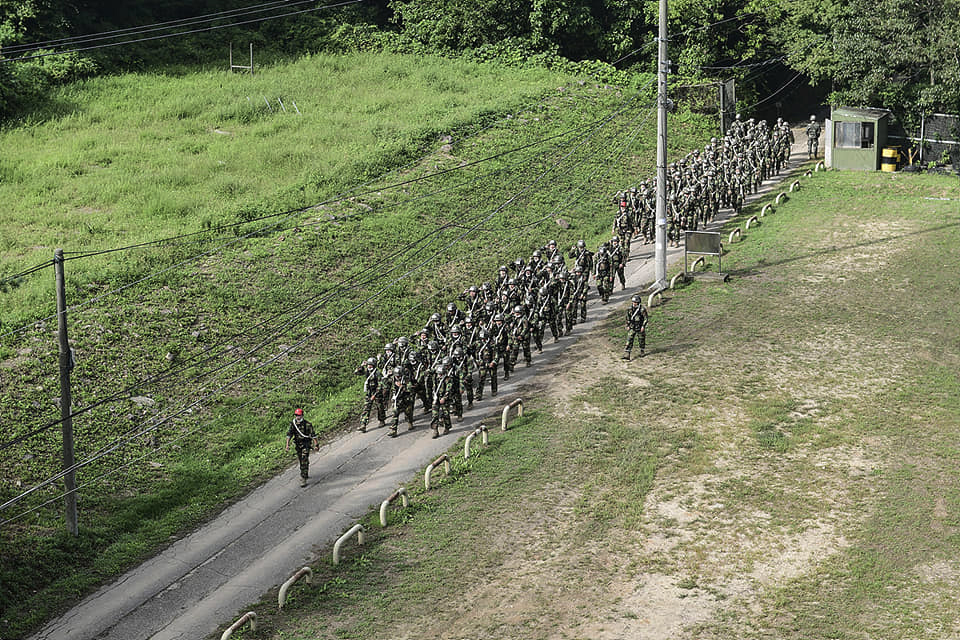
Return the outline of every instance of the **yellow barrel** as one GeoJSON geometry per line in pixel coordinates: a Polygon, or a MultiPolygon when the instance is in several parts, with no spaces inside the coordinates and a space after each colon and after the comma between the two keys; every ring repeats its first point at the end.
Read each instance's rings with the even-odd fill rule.
{"type": "Polygon", "coordinates": [[[882,151],[882,157],[881,170],[885,172],[894,172],[898,170],[899,166],[900,156],[899,147],[885,147],[882,151]]]}

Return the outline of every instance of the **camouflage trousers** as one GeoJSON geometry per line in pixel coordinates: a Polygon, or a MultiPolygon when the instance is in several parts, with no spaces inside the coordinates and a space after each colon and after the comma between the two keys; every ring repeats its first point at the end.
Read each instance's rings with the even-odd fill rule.
{"type": "Polygon", "coordinates": [[[295,448],[299,463],[300,473],[301,478],[305,479],[308,477],[309,465],[309,455],[311,447],[311,440],[307,439],[295,438],[295,448]]]}

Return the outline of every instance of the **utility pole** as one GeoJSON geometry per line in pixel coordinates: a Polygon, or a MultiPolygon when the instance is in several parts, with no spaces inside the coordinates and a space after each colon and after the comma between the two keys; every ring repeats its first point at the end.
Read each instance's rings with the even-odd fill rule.
{"type": "Polygon", "coordinates": [[[659,0],[658,75],[658,115],[657,138],[657,191],[655,253],[655,275],[656,279],[652,290],[661,290],[667,288],[666,275],[667,250],[666,243],[667,222],[666,215],[667,210],[666,203],[667,177],[666,165],[667,153],[667,78],[670,62],[667,57],[667,0],[659,0]]]}
{"type": "Polygon", "coordinates": [[[67,472],[64,477],[65,487],[65,521],[68,531],[74,536],[78,536],[78,524],[74,459],[74,445],[73,441],[70,376],[74,363],[67,333],[66,304],[63,249],[56,249],[54,261],[55,269],[59,348],[59,367],[61,419],[63,438],[63,470],[67,472]]]}

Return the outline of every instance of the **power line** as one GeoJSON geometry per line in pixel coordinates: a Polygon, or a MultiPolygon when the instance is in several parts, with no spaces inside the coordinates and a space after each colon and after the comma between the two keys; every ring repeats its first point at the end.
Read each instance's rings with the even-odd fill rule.
{"type": "MultiPolygon", "coordinates": [[[[320,332],[316,331],[309,333],[302,339],[273,357],[226,383],[172,415],[127,439],[112,446],[37,485],[16,497],[0,505],[1,511],[43,487],[55,482],[65,474],[86,466],[112,452],[133,438],[138,437],[181,415],[212,395],[232,386],[250,375],[302,346],[305,342],[320,332]]],[[[482,218],[478,224],[462,233],[429,256],[371,295],[338,316],[319,331],[330,327],[368,303],[402,280],[419,270],[449,248],[480,228],[481,224],[504,210],[543,179],[551,170],[555,169],[573,153],[572,151],[539,174],[535,180],[499,206],[488,215],[482,218]]],[[[620,109],[594,128],[594,132],[612,121],[613,117],[623,111],[620,109]]]]}
{"type": "Polygon", "coordinates": [[[322,10],[342,7],[363,2],[366,0],[345,0],[341,2],[292,12],[231,23],[224,25],[215,25],[202,28],[123,41],[70,49],[64,51],[44,53],[18,57],[0,59],[0,63],[7,62],[17,62],[98,49],[157,40],[240,26],[280,18],[304,14],[322,10]]]}
{"type": "Polygon", "coordinates": [[[292,6],[313,0],[302,0],[298,2],[289,3],[285,0],[274,0],[276,1],[213,13],[137,26],[117,29],[82,35],[71,36],[43,41],[10,45],[4,47],[4,51],[18,53],[24,51],[36,50],[80,42],[91,42],[115,37],[119,34],[125,35],[146,33],[173,26],[186,26],[219,19],[235,15],[245,15],[274,8],[278,5],[292,6]]]}

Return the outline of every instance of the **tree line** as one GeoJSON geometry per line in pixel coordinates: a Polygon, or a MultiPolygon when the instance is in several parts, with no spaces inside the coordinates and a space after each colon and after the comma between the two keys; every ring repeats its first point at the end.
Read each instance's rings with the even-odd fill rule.
{"type": "MultiPolygon", "coordinates": [[[[0,115],[8,117],[28,108],[50,85],[93,74],[134,68],[214,64],[211,52],[226,48],[228,42],[256,42],[266,56],[287,56],[314,51],[364,48],[470,56],[516,64],[558,64],[564,61],[596,61],[636,75],[656,72],[653,41],[657,35],[658,0],[360,0],[350,5],[299,12],[302,3],[216,0],[146,0],[118,3],[107,0],[0,0],[0,51],[6,59],[38,54],[26,44],[218,14],[239,8],[263,10],[248,24],[228,28],[240,19],[226,16],[203,23],[217,28],[143,42],[89,49],[67,54],[0,63],[0,115]]],[[[821,103],[891,108],[909,129],[922,113],[960,111],[960,0],[669,0],[670,46],[676,82],[694,84],[736,79],[741,104],[776,96],[757,106],[768,116],[821,103]]],[[[71,49],[69,42],[39,52],[71,49]]],[[[170,26],[169,34],[188,29],[170,26]]]]}

